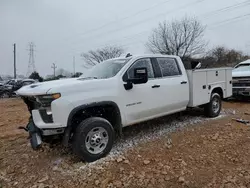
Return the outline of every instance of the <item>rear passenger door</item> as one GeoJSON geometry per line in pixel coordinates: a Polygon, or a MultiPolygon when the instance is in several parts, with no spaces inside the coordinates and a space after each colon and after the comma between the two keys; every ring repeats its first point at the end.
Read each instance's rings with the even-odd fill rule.
{"type": "Polygon", "coordinates": [[[165,113],[168,114],[175,112],[180,111],[185,109],[189,99],[189,91],[188,80],[186,75],[187,74],[182,72],[181,68],[175,58],[161,57],[160,58],[156,58],[157,65],[161,75],[158,79],[158,84],[161,86],[156,90],[160,91],[155,93],[156,97],[157,97],[159,106],[161,106],[160,110],[165,113]]]}

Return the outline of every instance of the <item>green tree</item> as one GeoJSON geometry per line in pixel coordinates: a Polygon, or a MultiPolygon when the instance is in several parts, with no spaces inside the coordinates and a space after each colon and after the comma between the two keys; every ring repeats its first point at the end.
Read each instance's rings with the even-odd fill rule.
{"type": "Polygon", "coordinates": [[[42,82],[43,80],[43,79],[39,74],[38,72],[34,71],[29,77],[30,79],[39,80],[37,81],[42,82]]]}
{"type": "Polygon", "coordinates": [[[82,75],[82,73],[80,72],[76,72],[76,73],[71,76],[74,77],[78,77],[82,75]]]}

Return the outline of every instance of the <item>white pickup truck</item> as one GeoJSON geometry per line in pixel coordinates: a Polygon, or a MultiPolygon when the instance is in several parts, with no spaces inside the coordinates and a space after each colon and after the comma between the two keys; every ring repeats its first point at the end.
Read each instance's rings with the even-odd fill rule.
{"type": "Polygon", "coordinates": [[[196,69],[186,70],[181,60],[178,56],[158,55],[144,55],[125,58],[118,58],[105,61],[95,66],[89,70],[81,77],[77,78],[38,83],[23,87],[17,93],[22,96],[31,114],[30,120],[26,128],[30,135],[31,144],[34,149],[38,148],[46,137],[53,135],[62,135],[62,141],[65,146],[72,142],[73,151],[82,159],[89,162],[94,161],[108,154],[110,151],[114,142],[115,133],[121,134],[123,127],[170,114],[186,110],[189,107],[204,107],[205,114],[210,117],[215,117],[220,114],[221,106],[221,99],[226,98],[232,95],[232,70],[229,68],[207,69],[196,69]]]}
{"type": "Polygon", "coordinates": [[[234,97],[239,98],[250,97],[250,59],[245,61],[244,61],[240,63],[235,66],[232,73],[233,79],[233,93],[234,97]]]}

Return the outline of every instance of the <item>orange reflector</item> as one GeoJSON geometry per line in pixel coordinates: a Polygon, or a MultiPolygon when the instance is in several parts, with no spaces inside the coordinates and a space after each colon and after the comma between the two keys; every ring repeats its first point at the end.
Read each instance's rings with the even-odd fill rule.
{"type": "Polygon", "coordinates": [[[57,99],[61,97],[61,94],[59,93],[55,93],[57,94],[53,94],[52,97],[55,99],[57,99]]]}

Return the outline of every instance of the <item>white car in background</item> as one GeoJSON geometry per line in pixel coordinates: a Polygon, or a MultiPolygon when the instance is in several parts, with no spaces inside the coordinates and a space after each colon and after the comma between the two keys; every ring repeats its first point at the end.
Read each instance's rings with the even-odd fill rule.
{"type": "Polygon", "coordinates": [[[236,65],[233,70],[232,72],[233,82],[233,96],[238,97],[250,97],[250,59],[236,65]]]}

